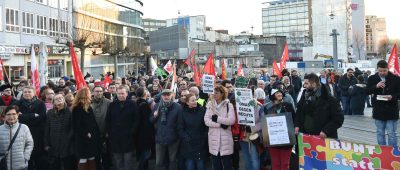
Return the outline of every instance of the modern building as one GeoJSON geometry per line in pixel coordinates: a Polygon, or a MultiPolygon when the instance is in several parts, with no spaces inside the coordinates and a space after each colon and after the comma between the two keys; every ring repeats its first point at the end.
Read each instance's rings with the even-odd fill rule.
{"type": "Polygon", "coordinates": [[[197,16],[184,16],[176,18],[171,19],[167,19],[167,27],[175,25],[183,26],[184,29],[188,32],[188,36],[190,41],[203,40],[207,39],[206,38],[206,17],[203,15],[199,15],[197,16]]]}
{"type": "Polygon", "coordinates": [[[311,16],[310,18],[311,10],[311,0],[277,0],[275,1],[271,1],[264,3],[268,6],[262,9],[262,23],[263,35],[264,37],[275,36],[286,36],[289,49],[289,56],[292,58],[303,58],[303,52],[302,48],[306,46],[310,46],[312,43],[312,39],[311,16]]]}
{"type": "Polygon", "coordinates": [[[166,27],[166,20],[161,20],[148,18],[144,18],[146,19],[143,19],[143,26],[145,33],[146,31],[147,36],[149,32],[154,31],[160,29],[158,28],[166,27]]]}
{"type": "Polygon", "coordinates": [[[214,30],[210,27],[206,27],[206,40],[212,42],[220,41],[222,42],[229,41],[231,40],[231,36],[229,35],[228,30],[214,30]]]}
{"type": "MultiPolygon", "coordinates": [[[[333,56],[333,39],[331,35],[334,28],[339,35],[337,37],[338,59],[344,62],[353,62],[359,59],[358,54],[354,52],[359,50],[355,47],[354,36],[364,37],[357,32],[364,34],[363,28],[361,20],[364,20],[364,8],[365,8],[363,0],[334,0],[328,1],[312,0],[312,17],[313,39],[313,44],[312,55],[306,57],[306,60],[315,60],[314,56],[318,54],[333,56]]],[[[363,48],[361,44],[361,50],[363,48]]],[[[361,53],[362,56],[365,53],[361,53]]],[[[319,59],[325,59],[324,57],[319,59]]],[[[362,45],[362,37],[361,42],[362,45]]]]}
{"type": "MultiPolygon", "coordinates": [[[[117,76],[125,76],[129,71],[138,73],[141,70],[145,68],[146,59],[143,55],[144,45],[144,30],[142,21],[143,11],[142,13],[143,2],[139,0],[73,0],[73,23],[74,27],[73,38],[75,42],[75,47],[79,46],[80,43],[87,47],[84,52],[84,72],[89,72],[96,77],[107,72],[115,72],[117,76]]],[[[82,51],[78,50],[78,56],[82,54],[82,51]]]]}
{"type": "Polygon", "coordinates": [[[366,44],[365,37],[366,33],[365,26],[365,18],[364,20],[365,14],[365,5],[364,0],[351,0],[350,8],[352,19],[351,18],[352,26],[351,24],[352,40],[351,46],[352,50],[351,55],[354,61],[359,60],[365,60],[366,58],[366,44]]]}
{"type": "Polygon", "coordinates": [[[5,68],[4,72],[10,77],[12,81],[18,81],[20,77],[30,78],[30,56],[32,44],[34,45],[36,55],[38,58],[39,44],[47,45],[48,57],[48,71],[47,76],[50,78],[56,78],[70,73],[70,69],[66,66],[70,65],[69,52],[65,45],[70,34],[71,17],[71,5],[68,0],[24,0],[20,1],[10,0],[2,0],[0,3],[0,55],[4,63],[5,68]]]}
{"type": "Polygon", "coordinates": [[[175,60],[173,59],[181,60],[185,59],[188,55],[189,51],[188,49],[189,45],[188,33],[184,27],[185,26],[175,25],[156,30],[149,33],[149,41],[150,45],[151,53],[156,54],[159,60],[175,60]]]}
{"type": "Polygon", "coordinates": [[[387,40],[386,25],[386,23],[385,18],[381,18],[376,16],[365,16],[365,21],[366,43],[366,47],[367,55],[370,56],[377,56],[379,52],[379,47],[382,42],[383,41],[387,40]]]}

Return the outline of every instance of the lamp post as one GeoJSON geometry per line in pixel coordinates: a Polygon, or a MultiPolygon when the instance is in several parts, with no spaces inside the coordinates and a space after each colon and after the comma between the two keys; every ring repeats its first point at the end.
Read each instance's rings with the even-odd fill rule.
{"type": "Polygon", "coordinates": [[[338,68],[338,56],[337,41],[337,37],[339,34],[336,29],[332,29],[332,33],[329,35],[332,36],[333,40],[333,60],[334,70],[337,70],[338,68]]]}

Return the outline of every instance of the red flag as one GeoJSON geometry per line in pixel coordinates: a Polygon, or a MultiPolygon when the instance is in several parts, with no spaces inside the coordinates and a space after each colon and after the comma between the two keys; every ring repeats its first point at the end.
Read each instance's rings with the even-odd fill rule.
{"type": "Polygon", "coordinates": [[[213,55],[211,53],[210,56],[204,66],[204,73],[207,73],[208,75],[212,75],[216,76],[215,71],[214,63],[213,59],[213,55]]]}
{"type": "Polygon", "coordinates": [[[394,44],[390,57],[388,61],[389,69],[389,71],[398,76],[400,76],[399,60],[398,57],[397,44],[394,44]]]}
{"type": "Polygon", "coordinates": [[[0,80],[4,80],[3,73],[3,62],[0,56],[0,80]]]}
{"type": "Polygon", "coordinates": [[[238,76],[244,76],[243,68],[242,64],[240,64],[237,71],[238,76]]]}
{"type": "Polygon", "coordinates": [[[224,59],[222,59],[222,69],[221,78],[222,80],[226,80],[226,71],[225,66],[224,59]]]}
{"type": "Polygon", "coordinates": [[[104,81],[104,83],[103,83],[106,89],[107,87],[108,89],[108,85],[112,82],[108,74],[106,74],[104,81]]]}
{"type": "Polygon", "coordinates": [[[282,76],[282,75],[280,71],[276,62],[276,60],[274,60],[273,63],[273,71],[274,75],[277,75],[280,79],[282,76]]]}
{"type": "Polygon", "coordinates": [[[40,97],[40,87],[39,76],[38,69],[36,63],[36,59],[34,47],[32,44],[31,53],[31,73],[32,73],[31,77],[32,83],[34,87],[36,92],[36,96],[40,97]]]}
{"type": "Polygon", "coordinates": [[[190,67],[195,63],[192,61],[192,60],[195,55],[195,51],[193,48],[192,50],[188,57],[185,61],[184,63],[190,67]]]}
{"type": "Polygon", "coordinates": [[[87,86],[86,82],[83,77],[82,72],[78,63],[75,51],[74,50],[73,42],[71,40],[70,45],[70,52],[71,58],[74,74],[76,80],[76,84],[77,90],[79,90],[87,86]]]}
{"type": "Polygon", "coordinates": [[[282,70],[286,68],[286,62],[289,58],[288,48],[288,44],[286,42],[284,49],[280,62],[280,70],[282,70]]]}

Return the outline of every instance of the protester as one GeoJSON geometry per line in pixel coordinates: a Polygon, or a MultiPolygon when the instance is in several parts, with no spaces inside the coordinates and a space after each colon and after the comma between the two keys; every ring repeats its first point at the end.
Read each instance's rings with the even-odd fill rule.
{"type": "Polygon", "coordinates": [[[6,168],[13,170],[28,170],[28,163],[31,157],[31,154],[33,149],[34,141],[32,137],[29,129],[26,125],[19,122],[18,120],[20,113],[18,106],[14,105],[11,105],[6,108],[2,114],[5,116],[5,124],[0,126],[0,153],[8,153],[5,155],[0,156],[0,160],[4,158],[6,161],[6,168]]]}
{"type": "Polygon", "coordinates": [[[140,120],[139,125],[140,129],[137,134],[136,142],[137,154],[137,159],[139,160],[139,164],[138,169],[141,170],[147,170],[149,167],[148,162],[149,160],[152,155],[153,148],[155,147],[155,141],[154,134],[155,136],[154,128],[153,124],[149,121],[152,116],[152,110],[151,106],[152,102],[148,101],[149,97],[149,92],[145,89],[141,87],[139,87],[136,91],[137,99],[136,103],[138,107],[138,112],[140,115],[140,120]]]}
{"type": "Polygon", "coordinates": [[[92,98],[90,90],[88,88],[84,88],[79,90],[73,103],[72,110],[72,116],[73,120],[72,122],[73,126],[75,153],[75,155],[79,160],[78,170],[96,170],[96,164],[95,157],[99,155],[100,151],[100,132],[98,127],[96,121],[93,111],[94,110],[90,107],[92,98]]]}
{"type": "Polygon", "coordinates": [[[66,94],[68,95],[64,96],[66,104],[67,104],[67,106],[71,111],[72,113],[72,108],[73,102],[75,99],[74,95],[72,94],[66,94]]]}
{"type": "Polygon", "coordinates": [[[178,130],[181,141],[180,150],[180,157],[185,159],[186,170],[205,170],[205,164],[207,156],[207,137],[208,129],[204,122],[205,109],[201,105],[197,103],[195,94],[186,94],[185,101],[183,108],[183,113],[179,114],[178,121],[178,130]]]}
{"type": "Polygon", "coordinates": [[[122,85],[117,88],[118,100],[113,101],[109,106],[107,110],[105,125],[106,123],[106,131],[109,137],[111,146],[111,150],[114,162],[116,169],[124,169],[122,170],[134,169],[134,151],[135,147],[134,143],[136,134],[137,133],[140,119],[136,103],[128,99],[128,89],[122,85]]]}
{"type": "MultiPolygon", "coordinates": [[[[283,97],[285,94],[284,92],[278,89],[273,89],[271,92],[270,98],[271,102],[264,106],[262,114],[267,115],[285,113],[291,113],[292,119],[293,121],[295,116],[295,111],[292,104],[283,101],[283,97]]],[[[268,147],[268,151],[269,151],[271,157],[271,161],[272,169],[289,169],[290,157],[290,156],[292,152],[292,145],[288,145],[286,146],[272,146],[268,147]]],[[[265,118],[265,116],[262,117],[265,118]]]]}
{"type": "Polygon", "coordinates": [[[399,96],[400,90],[399,86],[400,82],[399,78],[392,73],[388,71],[388,62],[382,60],[377,63],[377,73],[369,77],[367,87],[367,93],[372,95],[373,116],[377,130],[377,140],[379,145],[389,145],[394,147],[398,146],[396,134],[398,120],[399,118],[399,108],[397,100],[399,96]],[[386,131],[388,135],[388,142],[386,139],[386,131]]]}
{"type": "Polygon", "coordinates": [[[9,84],[5,84],[0,86],[0,91],[2,95],[1,96],[0,102],[0,106],[7,106],[15,104],[18,101],[13,97],[12,92],[12,86],[9,84]]]}
{"type": "Polygon", "coordinates": [[[153,116],[150,118],[151,122],[155,123],[156,129],[155,137],[156,141],[156,163],[157,169],[162,169],[164,166],[166,169],[166,163],[168,165],[168,169],[176,169],[177,165],[176,158],[179,145],[177,126],[178,115],[182,112],[181,106],[173,101],[173,94],[172,96],[173,91],[172,91],[167,88],[162,91],[161,101],[155,106],[155,110],[153,110],[153,116]],[[168,154],[168,161],[166,155],[166,154],[168,154]]]}
{"type": "Polygon", "coordinates": [[[294,97],[294,93],[295,93],[293,85],[292,86],[291,81],[289,77],[288,76],[284,76],[282,79],[282,81],[285,91],[285,93],[288,93],[293,99],[294,101],[298,98],[293,98],[294,97]]]}
{"type": "Polygon", "coordinates": [[[295,133],[298,134],[299,132],[312,135],[317,135],[323,138],[338,138],[337,130],[342,126],[344,119],[340,105],[337,99],[329,95],[327,88],[320,83],[318,76],[313,73],[309,73],[304,78],[304,85],[305,89],[297,106],[297,110],[295,120],[295,133]]]}
{"type": "Polygon", "coordinates": [[[48,89],[45,89],[43,93],[44,95],[44,100],[43,100],[45,103],[46,108],[46,112],[53,108],[53,98],[55,94],[53,90],[50,88],[46,88],[48,89]]]}
{"type": "Polygon", "coordinates": [[[351,96],[349,93],[349,89],[352,85],[352,88],[356,83],[357,85],[357,79],[353,76],[354,72],[354,70],[350,68],[348,70],[347,68],[347,73],[342,76],[339,81],[339,86],[341,90],[341,100],[344,114],[347,115],[351,115],[351,111],[350,104],[351,96]]]}
{"type": "Polygon", "coordinates": [[[209,128],[208,137],[209,151],[212,156],[212,162],[214,170],[232,170],[232,160],[231,156],[233,153],[233,139],[232,134],[229,127],[235,123],[235,115],[233,106],[227,98],[228,96],[228,92],[226,88],[218,85],[214,89],[214,94],[213,99],[207,103],[207,108],[206,113],[204,119],[205,123],[209,128]]]}
{"type": "Polygon", "coordinates": [[[364,115],[365,102],[366,94],[366,84],[364,83],[364,79],[362,75],[359,75],[357,78],[357,84],[354,86],[352,91],[349,91],[351,96],[350,105],[352,115],[364,115]]]}
{"type": "Polygon", "coordinates": [[[46,121],[46,107],[43,101],[39,100],[35,95],[35,88],[31,86],[25,86],[23,90],[23,95],[20,101],[15,104],[19,107],[19,111],[22,113],[19,117],[19,122],[27,125],[30,130],[35,144],[33,150],[31,158],[29,161],[29,170],[44,170],[48,169],[48,162],[46,158],[46,154],[45,153],[43,139],[44,141],[44,135],[43,137],[46,121]]]}
{"type": "Polygon", "coordinates": [[[292,70],[291,75],[291,81],[293,85],[294,89],[294,95],[292,96],[294,100],[295,104],[296,105],[297,105],[298,97],[299,94],[301,90],[302,86],[302,81],[298,74],[297,70],[292,70]]]}
{"type": "Polygon", "coordinates": [[[65,103],[64,97],[60,94],[56,94],[53,99],[53,103],[54,107],[48,111],[47,115],[46,126],[44,136],[44,143],[45,149],[49,154],[49,169],[54,170],[74,170],[76,167],[76,160],[73,153],[73,139],[72,118],[72,114],[71,112],[65,103]]]}
{"type": "Polygon", "coordinates": [[[106,126],[105,121],[107,110],[111,102],[112,101],[108,99],[103,96],[104,91],[103,87],[99,86],[95,86],[93,89],[93,97],[91,105],[93,112],[95,116],[96,122],[98,126],[100,131],[101,143],[101,155],[100,157],[96,159],[96,163],[97,169],[103,169],[105,170],[110,169],[111,165],[112,165],[111,160],[111,155],[109,145],[109,141],[106,135],[106,126]]]}

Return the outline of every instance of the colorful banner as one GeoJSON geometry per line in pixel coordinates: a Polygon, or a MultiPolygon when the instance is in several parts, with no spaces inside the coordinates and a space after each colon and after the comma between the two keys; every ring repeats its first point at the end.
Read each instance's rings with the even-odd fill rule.
{"type": "Polygon", "coordinates": [[[400,147],[394,148],[390,146],[368,145],[332,139],[322,139],[317,136],[312,136],[303,134],[299,134],[298,138],[299,148],[299,162],[300,168],[307,170],[312,169],[325,170],[323,169],[334,170],[353,170],[370,169],[393,170],[400,170],[400,147]]]}

